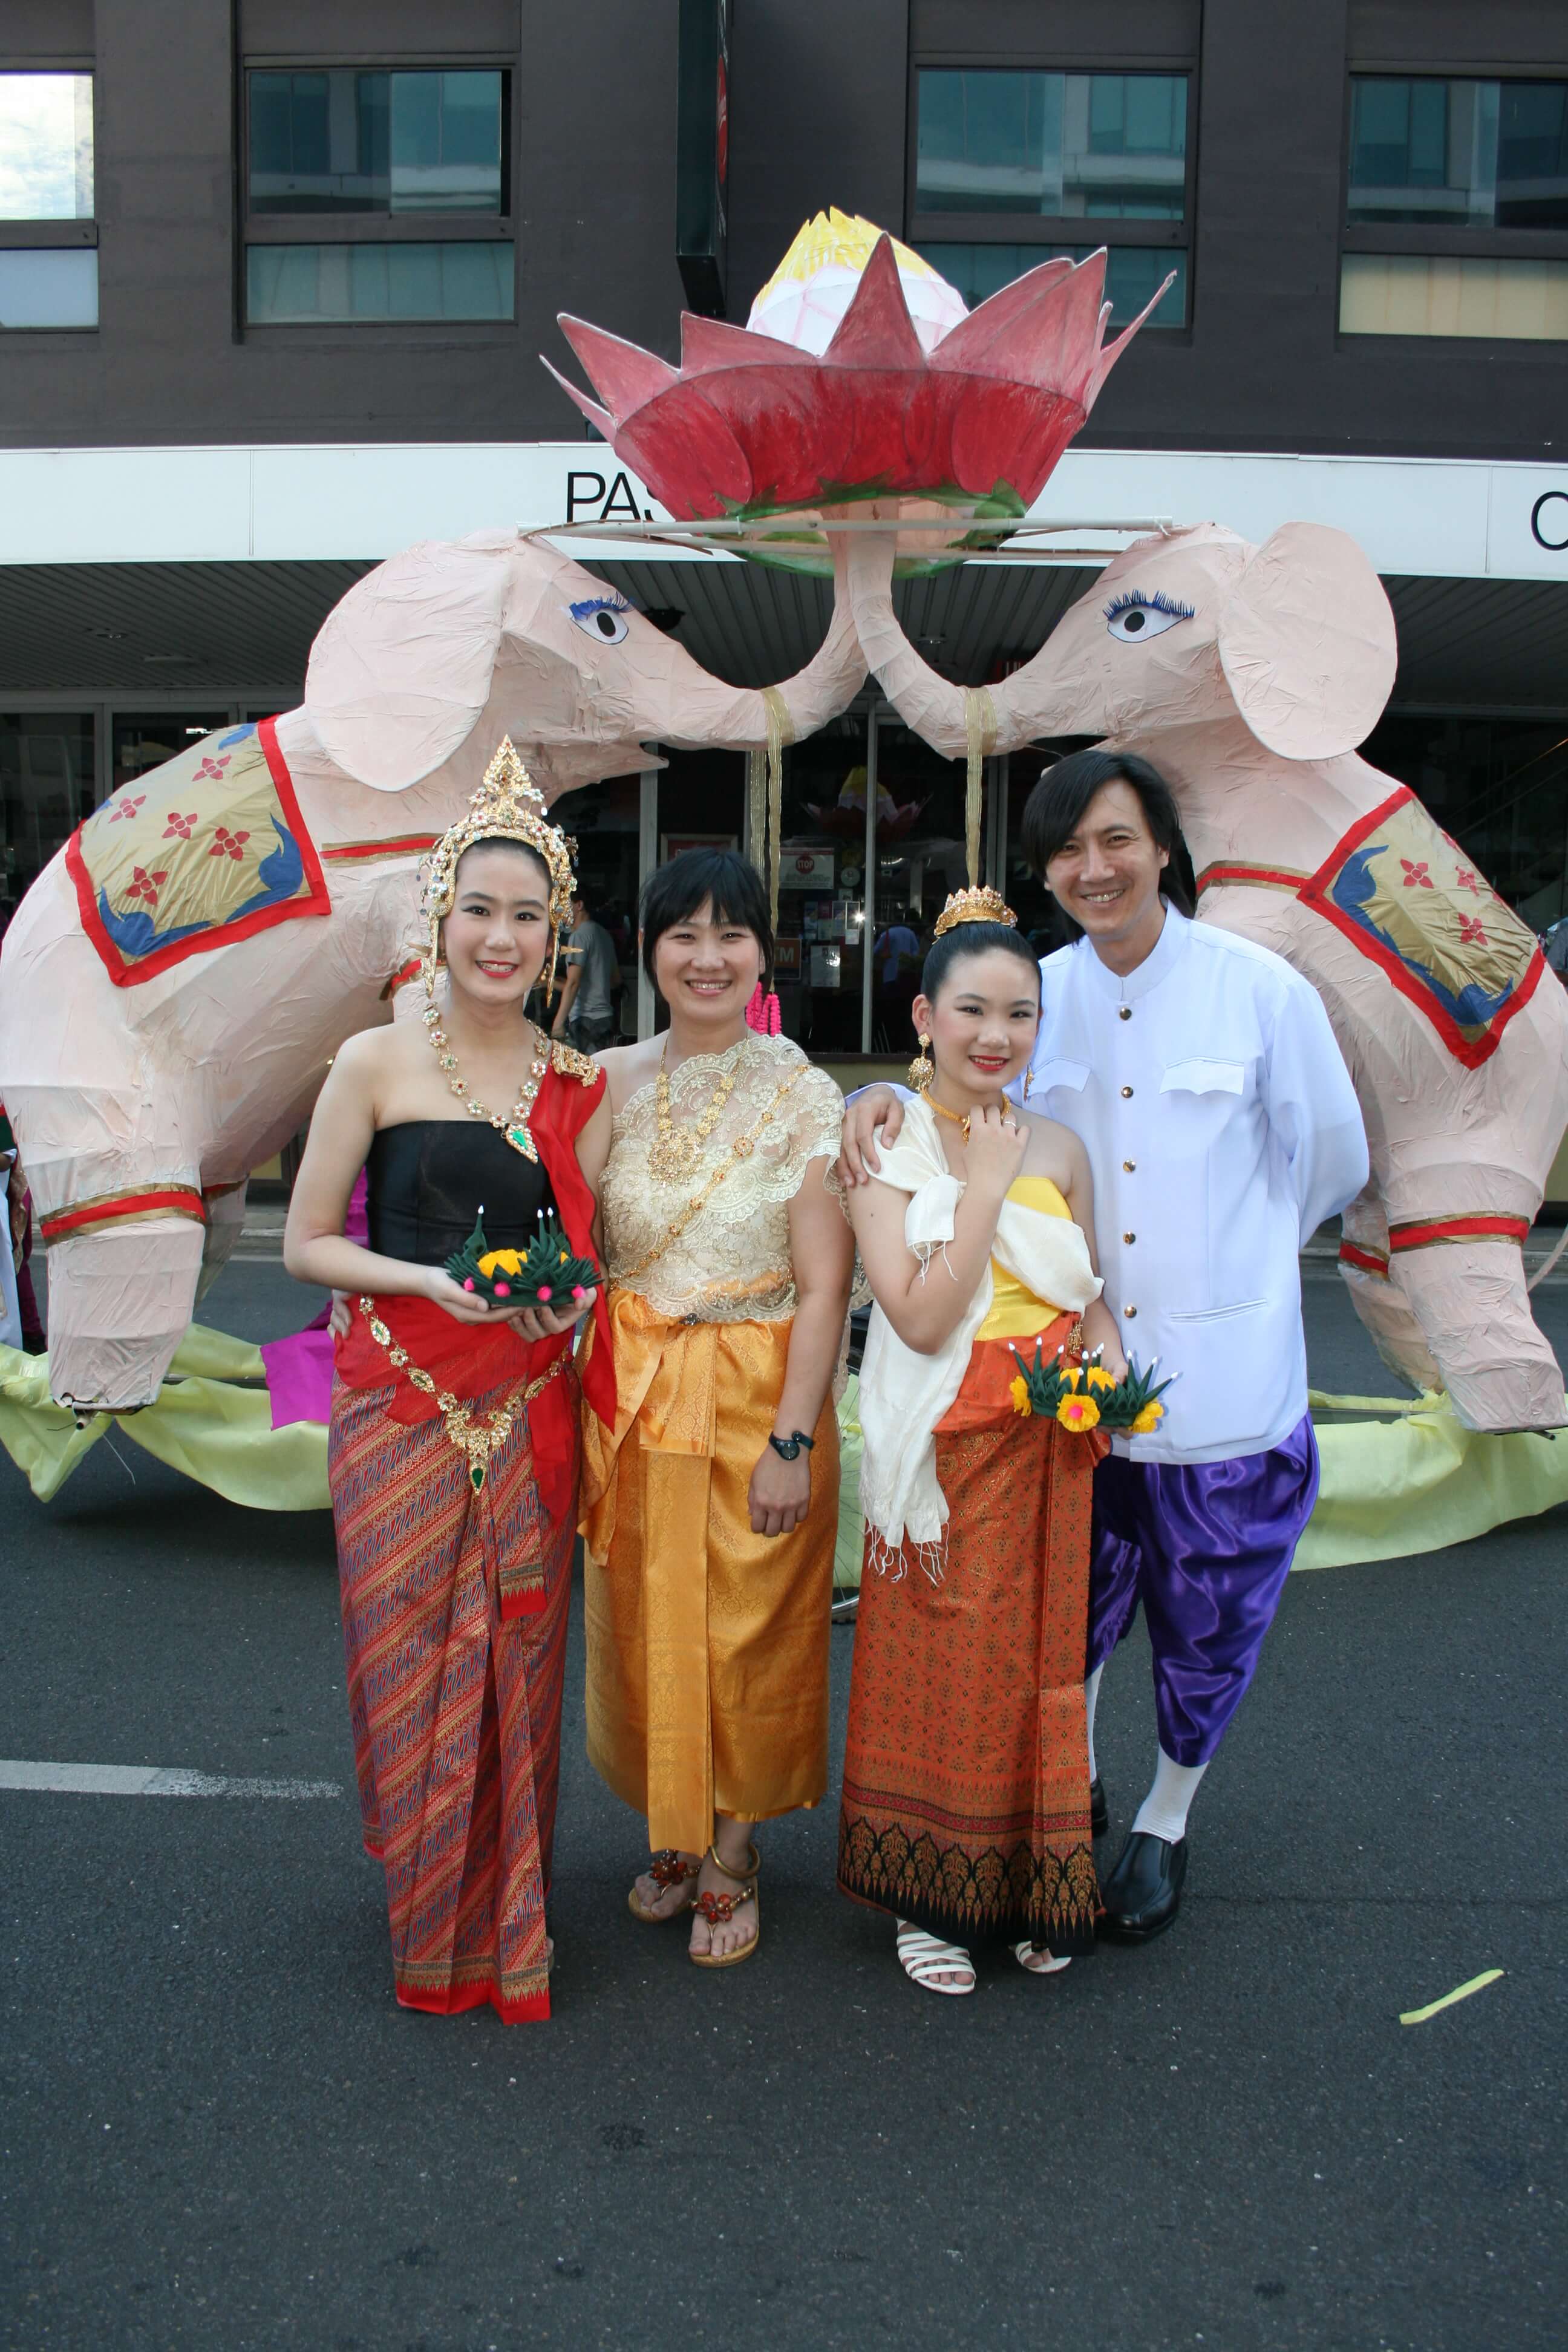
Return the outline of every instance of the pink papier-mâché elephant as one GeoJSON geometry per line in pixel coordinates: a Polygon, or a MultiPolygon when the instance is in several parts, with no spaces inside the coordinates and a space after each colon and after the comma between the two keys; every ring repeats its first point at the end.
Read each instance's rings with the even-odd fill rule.
{"type": "Polygon", "coordinates": [[[49,1379],[55,1399],[80,1409],[132,1410],[152,1402],[199,1297],[222,1267],[242,1223],[247,1172],[278,1150],[307,1118],[331,1058],[346,1036],[391,1016],[391,994],[416,949],[419,859],[466,806],[501,737],[510,735],[547,800],[593,782],[663,764],[645,745],[762,747],[771,710],[785,740],[809,734],[849,704],[866,673],[842,593],[821,650],[800,674],[768,690],[727,686],[595,578],[542,540],[500,531],[412,548],[369,572],[330,614],[311,650],[303,705],[259,726],[225,729],[115,792],[27,891],[0,948],[0,1085],[48,1249],[49,1379]]]}
{"type": "MultiPolygon", "coordinates": [[[[1364,1323],[1388,1365],[1423,1391],[1446,1387],[1460,1421],[1479,1431],[1557,1428],[1565,1423],[1563,1375],[1531,1313],[1521,1252],[1568,1118],[1568,999],[1529,930],[1410,792],[1357,756],[1394,685],[1394,621],[1382,585],[1358,545],[1341,530],[1292,522],[1258,547],[1214,524],[1138,541],[1113,561],[1028,664],[984,692],[985,748],[1005,752],[1038,738],[1081,733],[1150,759],[1173,785],[1196,872],[1202,918],[1272,948],[1320,990],[1358,1091],[1370,1142],[1372,1180],[1344,1217],[1341,1265],[1364,1323]]],[[[850,554],[851,599],[866,658],[902,717],[941,752],[963,755],[973,705],[916,655],[895,620],[889,590],[892,541],[866,534],[850,554]]]]}

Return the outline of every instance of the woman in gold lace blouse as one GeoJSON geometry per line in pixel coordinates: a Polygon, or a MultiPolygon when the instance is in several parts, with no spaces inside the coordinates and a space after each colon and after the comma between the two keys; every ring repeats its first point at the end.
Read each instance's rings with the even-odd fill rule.
{"type": "Polygon", "coordinates": [[[732,1965],[758,1943],[756,1822],[820,1801],[826,1786],[829,1599],[838,1500],[837,1429],[830,1395],[854,1260],[850,1229],[827,1179],[838,1150],[843,1098],[792,1042],[751,1032],[744,1009],[772,964],[767,899],[752,867],[733,853],[688,852],[649,877],[641,911],[643,963],[670,1012],[665,1036],[604,1054],[615,1124],[600,1195],[619,1408],[613,1432],[584,1420],[588,1744],[591,1759],[615,1791],[648,1816],[653,1860],[628,1896],[633,1914],[650,1924],[691,1912],[690,1958],[703,1966],[732,1965]]]}

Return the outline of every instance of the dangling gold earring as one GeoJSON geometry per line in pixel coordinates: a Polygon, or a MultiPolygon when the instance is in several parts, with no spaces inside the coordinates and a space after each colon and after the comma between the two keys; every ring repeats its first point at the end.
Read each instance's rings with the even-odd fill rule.
{"type": "Polygon", "coordinates": [[[920,1055],[909,1065],[908,1082],[911,1088],[922,1096],[929,1091],[934,1076],[934,1068],[929,1055],[931,1039],[928,1034],[921,1031],[919,1034],[920,1055]]]}
{"type": "Polygon", "coordinates": [[[1033,1069],[1032,1064],[1026,1067],[1025,1074],[1022,1091],[1024,1100],[1027,1100],[1032,1087],[1033,1069]]]}

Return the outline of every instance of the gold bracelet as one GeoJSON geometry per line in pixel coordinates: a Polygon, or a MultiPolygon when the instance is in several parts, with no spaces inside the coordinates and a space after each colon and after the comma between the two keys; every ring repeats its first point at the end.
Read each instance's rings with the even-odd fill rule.
{"type": "Polygon", "coordinates": [[[564,1351],[549,1368],[500,1410],[482,1420],[476,1420],[466,1405],[450,1391],[438,1389],[432,1376],[413,1362],[376,1312],[373,1297],[362,1294],[359,1303],[374,1339],[387,1354],[394,1368],[405,1373],[413,1386],[436,1401],[448,1441],[468,1458],[470,1485],[476,1496],[482,1490],[490,1459],[510,1434],[520,1413],[572,1362],[571,1350],[564,1351]]]}

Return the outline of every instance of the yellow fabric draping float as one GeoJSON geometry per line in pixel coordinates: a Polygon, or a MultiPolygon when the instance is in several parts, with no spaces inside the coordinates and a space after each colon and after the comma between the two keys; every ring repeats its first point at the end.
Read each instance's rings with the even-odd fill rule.
{"type": "Polygon", "coordinates": [[[112,1423],[147,1452],[240,1506],[267,1510],[328,1509],[326,1426],[302,1421],[274,1430],[260,1348],[197,1324],[191,1325],[153,1402],[134,1414],[96,1414],[79,1430],[71,1412],[50,1401],[47,1358],[0,1347],[0,1441],[27,1477],[36,1496],[47,1502],[112,1423]]]}

